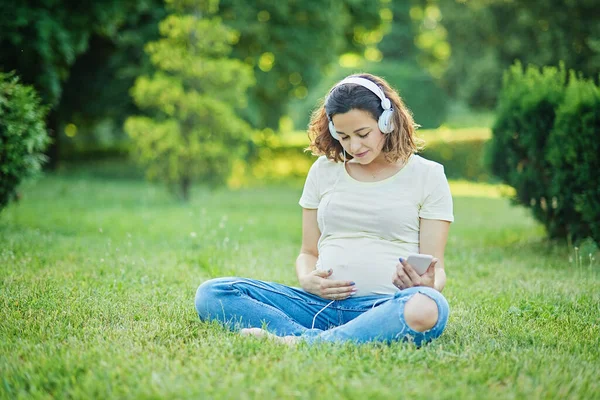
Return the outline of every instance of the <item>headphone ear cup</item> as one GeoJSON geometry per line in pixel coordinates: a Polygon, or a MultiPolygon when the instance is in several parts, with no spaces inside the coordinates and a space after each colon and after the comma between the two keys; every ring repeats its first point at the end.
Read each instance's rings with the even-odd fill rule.
{"type": "Polygon", "coordinates": [[[385,134],[391,133],[392,132],[394,128],[393,117],[393,110],[391,109],[387,109],[389,110],[384,110],[380,117],[379,118],[378,122],[378,126],[381,132],[385,134]]]}
{"type": "Polygon", "coordinates": [[[339,136],[336,131],[332,121],[329,121],[329,130],[331,135],[335,140],[339,141],[339,136]]]}

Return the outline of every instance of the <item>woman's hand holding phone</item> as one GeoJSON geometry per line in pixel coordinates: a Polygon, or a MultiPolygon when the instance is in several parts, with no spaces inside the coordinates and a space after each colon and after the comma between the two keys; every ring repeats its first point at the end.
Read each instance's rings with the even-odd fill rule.
{"type": "Polygon", "coordinates": [[[393,284],[401,290],[416,286],[421,286],[434,287],[435,281],[435,266],[439,259],[432,257],[427,268],[421,276],[416,270],[422,270],[424,266],[420,265],[416,266],[421,268],[415,268],[411,263],[419,264],[423,262],[423,259],[428,258],[420,255],[422,257],[413,257],[411,256],[406,260],[400,257],[399,262],[396,266],[396,271],[393,277],[393,284]]]}
{"type": "Polygon", "coordinates": [[[329,270],[314,270],[309,274],[304,276],[300,281],[302,287],[305,291],[330,300],[343,300],[348,298],[357,292],[354,282],[349,281],[333,280],[326,279],[334,272],[331,269],[329,270]]]}

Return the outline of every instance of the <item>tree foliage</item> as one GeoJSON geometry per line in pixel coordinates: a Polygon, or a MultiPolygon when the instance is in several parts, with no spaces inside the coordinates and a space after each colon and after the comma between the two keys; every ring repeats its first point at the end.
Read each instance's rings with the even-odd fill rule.
{"type": "Polygon", "coordinates": [[[43,102],[51,106],[47,118],[53,141],[51,156],[53,162],[57,162],[63,125],[69,121],[88,125],[105,118],[123,118],[122,112],[131,108],[131,103],[126,93],[140,71],[143,44],[157,36],[156,22],[164,16],[164,6],[162,0],[139,0],[123,2],[117,0],[83,3],[46,0],[39,2],[8,0],[0,12],[0,70],[16,70],[25,83],[33,84],[41,95],[43,102]]]}
{"type": "Polygon", "coordinates": [[[151,72],[151,65],[144,51],[144,45],[148,42],[159,38],[158,24],[166,15],[166,9],[162,0],[147,0],[133,2],[129,11],[123,18],[117,30],[109,36],[94,32],[90,37],[87,50],[76,59],[69,71],[68,77],[63,83],[63,89],[61,98],[55,109],[61,123],[74,123],[82,134],[71,138],[68,143],[72,142],[76,144],[96,141],[97,138],[90,135],[96,125],[107,121],[115,137],[119,136],[125,118],[138,110],[128,92],[137,77],[151,72]]]}
{"type": "MultiPolygon", "coordinates": [[[[143,50],[143,44],[158,37],[156,25],[166,15],[163,0],[110,1],[81,4],[48,0],[41,2],[23,2],[9,0],[0,14],[0,70],[17,70],[25,83],[34,84],[45,102],[52,106],[48,115],[48,125],[54,138],[50,157],[55,161],[73,145],[85,146],[98,140],[95,127],[99,124],[117,132],[126,115],[136,112],[127,92],[136,77],[149,72],[143,50]],[[76,137],[65,137],[64,128],[68,123],[77,126],[76,137]]],[[[240,33],[231,56],[253,67],[259,83],[251,90],[249,106],[242,110],[245,119],[254,125],[276,127],[289,99],[304,97],[308,88],[316,83],[326,68],[340,53],[350,50],[362,51],[367,45],[364,39],[380,23],[379,3],[364,0],[280,2],[224,0],[219,8],[215,2],[202,1],[200,7],[209,8],[240,33]]],[[[181,10],[194,8],[199,2],[167,1],[167,5],[181,10]]]]}
{"type": "Polygon", "coordinates": [[[16,189],[22,180],[37,173],[45,159],[42,153],[50,141],[45,128],[44,119],[46,108],[41,105],[40,99],[33,87],[21,84],[17,76],[12,73],[5,74],[0,72],[0,210],[16,197],[16,189]]]}
{"type": "Polygon", "coordinates": [[[0,46],[2,57],[0,61],[0,67],[7,70],[16,69],[25,81],[35,84],[45,102],[53,106],[59,102],[62,90],[62,84],[69,74],[70,69],[77,57],[87,50],[90,37],[95,33],[110,36],[114,35],[132,9],[131,2],[122,2],[115,0],[89,3],[65,2],[57,0],[47,0],[40,2],[24,2],[16,0],[3,5],[0,20],[0,46]]]}
{"type": "MultiPolygon", "coordinates": [[[[151,76],[142,76],[136,80],[132,93],[135,103],[150,116],[138,116],[127,118],[125,129],[135,142],[134,154],[139,162],[146,167],[149,178],[166,182],[184,199],[188,199],[190,185],[198,180],[211,185],[222,184],[229,175],[233,161],[242,155],[251,130],[247,124],[237,116],[234,109],[246,106],[245,92],[254,82],[251,67],[238,60],[229,58],[231,46],[239,37],[236,32],[222,24],[218,18],[209,15],[210,2],[200,10],[195,10],[194,14],[173,13],[160,23],[161,40],[148,43],[146,50],[153,64],[158,71],[151,76]]],[[[184,2],[173,2],[178,10],[190,10],[184,2]]]]}
{"type": "MultiPolygon", "coordinates": [[[[378,46],[383,55],[383,61],[370,66],[369,72],[382,76],[399,91],[404,100],[414,115],[416,123],[425,128],[437,128],[446,120],[449,99],[429,70],[419,65],[430,54],[428,49],[417,47],[425,19],[430,17],[424,13],[419,0],[399,2],[391,2],[388,8],[382,8],[382,14],[388,22],[387,32],[378,46]]],[[[432,22],[437,23],[436,18],[432,17],[432,22]]]]}
{"type": "Polygon", "coordinates": [[[439,1],[443,24],[452,54],[443,79],[450,93],[476,107],[490,107],[495,104],[502,82],[502,72],[516,60],[520,60],[524,65],[532,64],[540,66],[557,64],[562,61],[566,66],[595,79],[600,66],[600,25],[597,20],[598,1],[593,0],[564,1],[560,0],[510,1],[498,0],[471,0],[467,1],[439,1]]]}
{"type": "Polygon", "coordinates": [[[223,22],[240,32],[239,42],[234,46],[233,56],[253,66],[257,83],[250,93],[249,107],[244,113],[244,117],[255,127],[270,127],[276,129],[290,99],[303,98],[307,95],[308,90],[318,83],[326,68],[344,52],[365,50],[367,34],[379,27],[381,19],[379,14],[380,2],[364,0],[347,0],[261,1],[251,2],[243,0],[221,0],[219,7],[219,15],[223,18],[223,22]]]}
{"type": "Polygon", "coordinates": [[[413,5],[413,1],[398,1],[389,3],[389,8],[382,8],[382,14],[383,18],[388,24],[385,34],[378,46],[379,49],[382,53],[384,59],[389,60],[394,60],[413,63],[416,61],[418,50],[415,44],[414,38],[417,30],[417,23],[410,17],[410,10],[413,5]]]}

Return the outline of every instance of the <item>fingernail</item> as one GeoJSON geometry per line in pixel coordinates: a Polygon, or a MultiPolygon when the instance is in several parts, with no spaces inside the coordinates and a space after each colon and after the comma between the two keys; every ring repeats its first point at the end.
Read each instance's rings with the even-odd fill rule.
{"type": "Polygon", "coordinates": [[[332,271],[332,269],[330,269],[329,268],[328,273],[331,273],[332,271]]]}
{"type": "Polygon", "coordinates": [[[355,282],[351,282],[350,285],[355,285],[355,282]]]}
{"type": "Polygon", "coordinates": [[[357,288],[353,288],[352,291],[353,293],[357,292],[358,289],[357,288]]]}
{"type": "Polygon", "coordinates": [[[400,256],[399,260],[402,264],[404,261],[405,260],[401,257],[400,256]]]}

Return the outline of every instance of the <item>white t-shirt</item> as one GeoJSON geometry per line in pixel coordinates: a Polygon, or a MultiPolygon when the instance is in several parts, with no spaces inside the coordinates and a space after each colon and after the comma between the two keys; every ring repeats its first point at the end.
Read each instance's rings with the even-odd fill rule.
{"type": "Polygon", "coordinates": [[[322,156],[317,159],[310,169],[299,204],[306,209],[318,209],[317,218],[321,235],[318,242],[318,257],[316,268],[323,270],[334,269],[330,279],[350,280],[356,282],[357,296],[377,294],[393,294],[399,290],[391,282],[399,256],[405,258],[410,254],[419,252],[419,240],[420,218],[453,221],[453,203],[448,183],[442,165],[413,154],[406,165],[392,177],[376,182],[362,182],[351,177],[342,163],[336,163],[322,156]]]}

